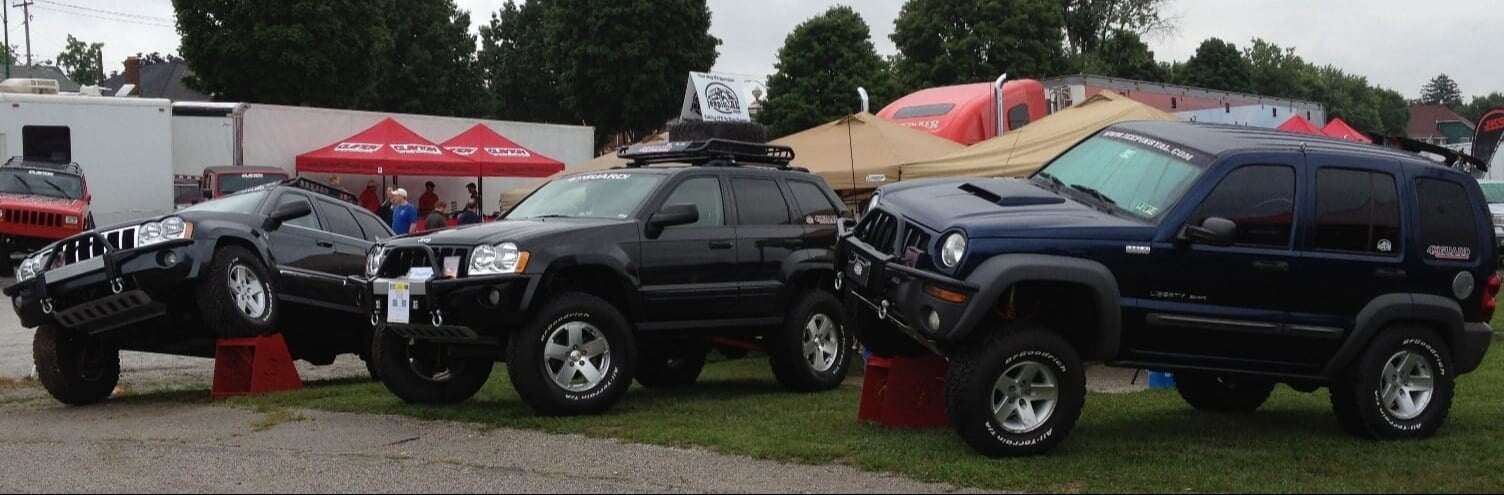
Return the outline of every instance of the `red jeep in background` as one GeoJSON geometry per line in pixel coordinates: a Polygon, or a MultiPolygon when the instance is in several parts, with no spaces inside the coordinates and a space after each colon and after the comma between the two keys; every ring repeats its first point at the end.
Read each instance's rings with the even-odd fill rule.
{"type": "Polygon", "coordinates": [[[95,225],[89,210],[90,197],[81,167],[75,163],[63,163],[16,157],[0,166],[0,270],[8,274],[12,266],[11,254],[34,251],[53,242],[79,233],[95,225]]]}
{"type": "Polygon", "coordinates": [[[290,178],[290,174],[281,168],[266,166],[219,166],[205,168],[200,181],[203,196],[202,200],[208,200],[215,199],[247,189],[268,183],[279,182],[290,178]]]}

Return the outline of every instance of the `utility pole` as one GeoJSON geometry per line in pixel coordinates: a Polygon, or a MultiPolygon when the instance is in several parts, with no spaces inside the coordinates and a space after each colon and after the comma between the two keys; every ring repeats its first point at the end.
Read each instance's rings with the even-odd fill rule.
{"type": "Polygon", "coordinates": [[[5,62],[5,78],[8,79],[11,77],[11,66],[14,64],[12,59],[14,55],[10,53],[9,32],[8,12],[9,6],[9,2],[0,3],[0,7],[3,7],[3,19],[0,19],[0,25],[3,25],[4,33],[4,49],[7,56],[5,62]]]}
{"type": "Polygon", "coordinates": [[[29,7],[35,3],[30,0],[24,0],[11,6],[21,7],[23,11],[23,22],[25,30],[26,54],[26,66],[32,66],[32,56],[30,34],[30,24],[29,7]]]}

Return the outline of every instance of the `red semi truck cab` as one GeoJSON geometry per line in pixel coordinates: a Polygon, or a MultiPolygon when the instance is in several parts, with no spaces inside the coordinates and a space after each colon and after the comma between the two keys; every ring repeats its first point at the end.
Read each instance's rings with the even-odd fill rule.
{"type": "Polygon", "coordinates": [[[75,163],[60,163],[16,157],[9,160],[0,168],[0,256],[0,267],[9,267],[11,253],[34,251],[57,240],[72,236],[93,226],[93,220],[89,210],[90,197],[81,167],[75,163]]]}
{"type": "MultiPolygon", "coordinates": [[[[976,83],[925,89],[908,95],[893,102],[878,113],[880,117],[967,145],[988,139],[999,134],[997,127],[997,113],[999,106],[994,103],[994,83],[976,83]]],[[[1044,86],[1039,81],[1025,79],[1005,82],[1002,89],[1002,105],[1005,131],[1015,130],[1049,114],[1044,86]]]]}

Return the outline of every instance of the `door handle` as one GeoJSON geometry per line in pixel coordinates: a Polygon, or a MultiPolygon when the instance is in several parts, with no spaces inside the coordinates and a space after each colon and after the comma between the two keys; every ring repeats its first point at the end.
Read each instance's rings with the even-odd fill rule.
{"type": "Polygon", "coordinates": [[[321,247],[330,248],[334,247],[335,243],[333,241],[323,240],[317,240],[315,244],[321,247]]]}
{"type": "Polygon", "coordinates": [[[1289,263],[1284,261],[1261,260],[1253,262],[1253,266],[1256,270],[1266,272],[1288,272],[1289,268],[1289,263]]]}
{"type": "Polygon", "coordinates": [[[1380,267],[1375,270],[1375,275],[1380,278],[1385,279],[1402,279],[1406,277],[1406,272],[1403,268],[1385,267],[1380,267]]]}
{"type": "Polygon", "coordinates": [[[734,245],[733,241],[725,240],[719,241],[710,241],[708,246],[712,249],[731,249],[734,245]]]}

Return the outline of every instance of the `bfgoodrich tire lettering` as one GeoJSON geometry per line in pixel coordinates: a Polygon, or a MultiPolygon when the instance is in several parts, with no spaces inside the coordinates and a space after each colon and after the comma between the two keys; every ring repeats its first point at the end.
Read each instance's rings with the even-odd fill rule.
{"type": "Polygon", "coordinates": [[[1409,325],[1397,325],[1383,331],[1359,357],[1345,376],[1331,387],[1331,400],[1334,412],[1344,428],[1355,435],[1377,439],[1410,439],[1431,437],[1446,422],[1455,390],[1455,371],[1450,348],[1438,334],[1426,328],[1409,325]],[[1399,406],[1401,394],[1410,399],[1409,408],[1399,406]]]}
{"type": "Polygon", "coordinates": [[[1084,368],[1075,349],[1059,335],[1036,326],[1022,325],[981,332],[961,351],[952,356],[946,383],[947,413],[953,427],[966,443],[976,452],[992,457],[1035,455],[1051,451],[1069,435],[1079,417],[1085,398],[1084,368]],[[1025,386],[1010,392],[1001,379],[1012,370],[1027,370],[1031,368],[1047,371],[1054,384],[1053,392],[1043,387],[1033,391],[1023,382],[1048,383],[1037,374],[1013,382],[1025,386]],[[1027,402],[1031,412],[1037,410],[1048,417],[1036,417],[1039,423],[1021,428],[1020,421],[1007,421],[1012,414],[1008,408],[1021,400],[1027,402]],[[1004,408],[994,409],[998,403],[1004,404],[1004,408]],[[1044,404],[1052,396],[1054,403],[1044,404]]]}
{"type": "Polygon", "coordinates": [[[474,396],[487,383],[495,362],[483,359],[453,357],[441,345],[414,341],[401,337],[383,326],[378,330],[373,344],[371,374],[383,383],[389,391],[407,403],[416,404],[449,404],[461,402],[474,396]]]}
{"type": "Polygon", "coordinates": [[[572,415],[600,413],[608,409],[621,399],[633,380],[636,360],[636,345],[628,323],[622,314],[607,302],[597,297],[581,293],[565,293],[554,297],[519,331],[512,334],[507,352],[510,379],[523,400],[542,415],[572,415]],[[590,372],[571,373],[562,368],[568,360],[588,362],[590,372]],[[567,345],[572,333],[571,327],[580,329],[582,336],[574,345],[567,345]],[[561,373],[570,375],[572,386],[561,385],[558,379],[561,373]],[[594,332],[601,339],[600,343],[582,334],[594,332]],[[550,344],[563,346],[567,349],[550,348],[550,344]],[[605,344],[604,360],[599,346],[605,344]]]}
{"type": "Polygon", "coordinates": [[[50,394],[59,401],[69,405],[87,405],[102,401],[110,396],[117,384],[120,375],[119,352],[95,338],[79,333],[44,324],[36,330],[33,346],[33,356],[39,380],[50,394]]]}

